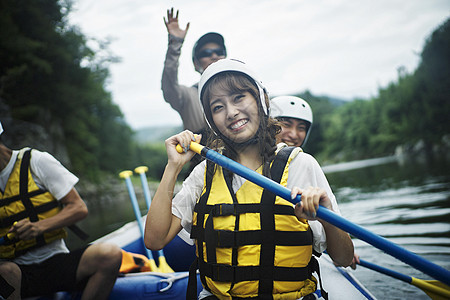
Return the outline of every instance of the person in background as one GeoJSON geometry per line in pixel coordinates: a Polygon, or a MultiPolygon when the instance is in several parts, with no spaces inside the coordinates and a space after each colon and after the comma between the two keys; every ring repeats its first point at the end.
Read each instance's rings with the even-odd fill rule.
{"type": "MultiPolygon", "coordinates": [[[[234,174],[211,162],[204,161],[197,165],[184,182],[180,191],[173,198],[175,182],[180,171],[194,154],[188,150],[191,141],[199,141],[201,137],[188,130],[169,138],[165,142],[168,158],[166,168],[149,210],[145,230],[145,245],[152,250],[161,249],[183,228],[189,231],[197,246],[197,261],[204,290],[199,295],[200,299],[246,298],[251,297],[295,299],[312,294],[316,289],[317,281],[311,273],[319,267],[312,255],[313,249],[320,253],[326,249],[330,256],[343,265],[350,265],[353,253],[353,245],[348,234],[328,223],[315,218],[318,204],[339,214],[339,209],[330,187],[318,163],[311,155],[301,152],[299,148],[277,147],[275,135],[281,130],[276,121],[269,117],[269,100],[263,85],[245,64],[237,60],[223,59],[210,65],[202,75],[199,85],[199,97],[206,119],[214,137],[209,146],[241,164],[281,183],[291,190],[292,199],[300,194],[303,200],[295,205],[234,174]],[[312,231],[308,220],[319,220],[312,231]],[[175,149],[179,144],[185,151],[181,154],[175,149]]],[[[197,295],[188,288],[187,298],[191,299],[197,295]]],[[[196,264],[191,269],[194,279],[196,264]]],[[[189,282],[189,288],[197,284],[189,282]]]]}
{"type": "Polygon", "coordinates": [[[313,114],[310,106],[306,101],[301,98],[293,96],[279,96],[271,99],[271,109],[270,113],[271,117],[276,119],[280,122],[282,130],[277,136],[277,142],[282,142],[290,146],[300,147],[305,144],[309,136],[313,122],[313,114]]]}
{"type": "Polygon", "coordinates": [[[63,241],[67,234],[64,227],[70,226],[86,217],[88,213],[87,207],[75,188],[78,178],[66,169],[49,153],[27,148],[19,150],[12,150],[3,144],[1,140],[2,127],[0,122],[0,187],[1,191],[0,210],[0,236],[3,241],[0,245],[0,299],[16,299],[53,294],[58,291],[83,291],[81,299],[107,299],[117,277],[122,257],[121,251],[116,245],[94,244],[70,252],[63,241]]]}
{"type": "MultiPolygon", "coordinates": [[[[189,22],[184,30],[180,28],[178,20],[178,9],[174,15],[174,8],[172,8],[167,10],[167,18],[163,19],[168,32],[168,47],[164,64],[161,85],[164,99],[168,103],[178,112],[182,120],[184,129],[199,133],[204,133],[207,127],[198,98],[198,84],[189,87],[179,84],[178,79],[178,72],[179,60],[182,46],[189,28],[189,22]]],[[[192,58],[195,70],[201,74],[212,63],[220,59],[225,58],[227,53],[223,36],[218,33],[213,32],[209,32],[200,37],[195,44],[192,51],[192,58]]],[[[203,135],[205,140],[205,133],[203,135]]]]}
{"type": "MultiPolygon", "coordinates": [[[[310,134],[313,121],[313,113],[309,104],[303,99],[299,97],[287,95],[288,96],[279,96],[270,100],[271,109],[270,113],[271,117],[279,121],[281,125],[281,132],[276,137],[278,143],[282,142],[290,146],[300,147],[306,144],[307,141],[310,134]]],[[[352,269],[356,269],[356,264],[359,264],[359,256],[355,253],[351,265],[352,269]]]]}
{"type": "MultiPolygon", "coordinates": [[[[200,104],[198,100],[198,85],[186,86],[179,84],[178,79],[178,72],[179,60],[182,46],[189,28],[189,22],[184,30],[180,28],[178,20],[178,9],[174,15],[174,9],[172,8],[167,10],[167,19],[163,19],[168,32],[168,47],[164,64],[161,85],[164,99],[168,103],[178,112],[182,120],[184,129],[202,134],[202,142],[205,144],[208,138],[207,131],[207,127],[200,104]]],[[[218,33],[213,32],[209,32],[200,37],[195,44],[192,50],[192,60],[196,71],[202,74],[205,69],[212,63],[227,56],[227,53],[223,36],[218,33]]],[[[188,175],[198,163],[203,160],[201,156],[197,154],[192,158],[186,173],[188,175]]]]}

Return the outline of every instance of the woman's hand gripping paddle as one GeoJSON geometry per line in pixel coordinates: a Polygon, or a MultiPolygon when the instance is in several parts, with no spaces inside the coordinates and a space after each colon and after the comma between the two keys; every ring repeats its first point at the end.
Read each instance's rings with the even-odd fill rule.
{"type": "MultiPolygon", "coordinates": [[[[144,196],[147,206],[147,210],[149,210],[151,202],[150,190],[149,189],[147,178],[145,173],[148,171],[148,167],[144,166],[140,166],[134,169],[135,173],[139,174],[140,176],[142,187],[144,192],[144,196]]],[[[173,270],[168,264],[165,258],[163,250],[159,250],[158,253],[159,256],[158,261],[158,267],[160,272],[166,273],[170,273],[174,272],[173,270]]]]}
{"type": "MultiPolygon", "coordinates": [[[[412,266],[430,276],[450,286],[450,271],[443,268],[425,259],[420,256],[405,249],[384,238],[373,233],[360,226],[349,221],[323,207],[319,206],[316,213],[317,217],[343,230],[383,251],[396,258],[412,266]]],[[[256,172],[210,149],[195,142],[191,142],[189,150],[201,155],[226,169],[231,171],[264,188],[281,197],[295,204],[302,200],[299,194],[293,201],[291,198],[291,191],[287,188],[256,172]]],[[[177,144],[176,148],[179,153],[184,152],[181,146],[177,144]]]]}
{"type": "Polygon", "coordinates": [[[141,236],[141,240],[143,244],[143,246],[146,251],[146,252],[148,259],[149,257],[151,270],[155,272],[160,272],[159,268],[157,267],[151,251],[147,248],[146,247],[144,241],[144,231],[138,204],[133,186],[131,182],[130,176],[134,173],[130,170],[126,170],[119,173],[119,176],[124,179],[126,184],[129,195],[133,208],[136,219],[140,232],[141,236]]]}

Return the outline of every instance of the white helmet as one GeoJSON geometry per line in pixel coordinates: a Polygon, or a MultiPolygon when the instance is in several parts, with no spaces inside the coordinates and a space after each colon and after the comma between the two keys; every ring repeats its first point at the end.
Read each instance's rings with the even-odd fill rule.
{"type": "MultiPolygon", "coordinates": [[[[268,115],[268,109],[265,102],[265,98],[266,90],[262,82],[258,80],[253,71],[247,68],[244,62],[238,60],[225,58],[217,61],[208,66],[201,76],[198,87],[199,97],[201,104],[202,109],[203,107],[203,89],[206,84],[211,78],[220,73],[231,71],[239,72],[244,74],[251,78],[255,83],[258,88],[260,96],[260,101],[265,114],[268,115]]],[[[204,114],[206,121],[211,129],[212,129],[211,125],[208,120],[205,113],[204,114]]]]}
{"type": "Polygon", "coordinates": [[[304,140],[303,145],[305,144],[308,138],[313,122],[313,114],[310,105],[306,101],[301,98],[293,96],[279,96],[271,99],[270,104],[271,109],[270,114],[272,118],[280,118],[284,117],[289,118],[293,118],[303,120],[309,123],[306,136],[304,140]]]}

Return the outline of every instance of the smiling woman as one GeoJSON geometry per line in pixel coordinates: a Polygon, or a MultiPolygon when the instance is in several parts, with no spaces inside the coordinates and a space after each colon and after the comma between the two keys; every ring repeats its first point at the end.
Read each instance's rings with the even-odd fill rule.
{"type": "Polygon", "coordinates": [[[255,137],[260,125],[260,120],[258,110],[258,105],[255,96],[257,92],[256,86],[251,84],[248,78],[243,75],[239,75],[233,76],[228,73],[224,73],[215,77],[215,81],[223,81],[224,83],[220,85],[210,84],[211,88],[205,90],[205,98],[210,99],[207,105],[211,108],[207,110],[208,122],[213,125],[215,133],[221,133],[222,137],[235,144],[239,144],[250,140],[255,137]],[[243,89],[244,85],[248,88],[243,89]]]}
{"type": "MultiPolygon", "coordinates": [[[[345,266],[349,265],[353,257],[353,245],[348,234],[328,223],[316,218],[316,211],[320,205],[339,214],[336,200],[320,167],[313,157],[294,147],[277,147],[275,136],[280,130],[278,123],[268,116],[269,103],[267,94],[262,84],[242,61],[223,59],[210,65],[202,75],[199,84],[199,96],[206,119],[212,131],[210,145],[242,165],[283,184],[293,198],[302,195],[302,201],[293,207],[292,203],[275,195],[210,161],[204,161],[195,167],[183,184],[182,188],[173,199],[173,189],[178,175],[183,166],[193,156],[193,152],[188,150],[192,141],[198,141],[200,137],[187,130],[166,140],[168,163],[148,213],[145,235],[146,246],[154,250],[164,247],[184,228],[195,242],[197,257],[191,269],[194,273],[198,263],[203,289],[198,298],[264,297],[290,299],[296,299],[312,294],[317,288],[317,279],[311,274],[319,268],[312,250],[321,253],[326,249],[334,261],[345,266]],[[266,276],[262,270],[270,270],[271,276],[266,276]],[[230,275],[229,268],[236,270],[230,275]],[[180,152],[175,148],[181,145],[180,152]]],[[[196,298],[195,282],[190,281],[187,299],[196,298]]]]}

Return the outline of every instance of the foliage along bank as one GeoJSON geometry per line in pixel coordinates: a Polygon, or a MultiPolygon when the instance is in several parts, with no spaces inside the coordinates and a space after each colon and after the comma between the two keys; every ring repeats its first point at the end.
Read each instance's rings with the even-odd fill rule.
{"type": "Polygon", "coordinates": [[[316,119],[315,102],[311,103],[314,113],[315,120],[311,137],[317,134],[316,123],[320,123],[319,133],[320,137],[320,149],[314,149],[314,153],[324,160],[331,159],[344,161],[369,158],[403,152],[410,152],[414,155],[420,154],[429,157],[437,156],[450,159],[448,155],[450,146],[450,36],[450,18],[433,32],[426,41],[420,56],[421,60],[416,70],[409,75],[403,68],[398,68],[398,81],[390,83],[387,87],[380,88],[376,97],[367,100],[359,99],[341,105],[321,119],[316,119]]]}

